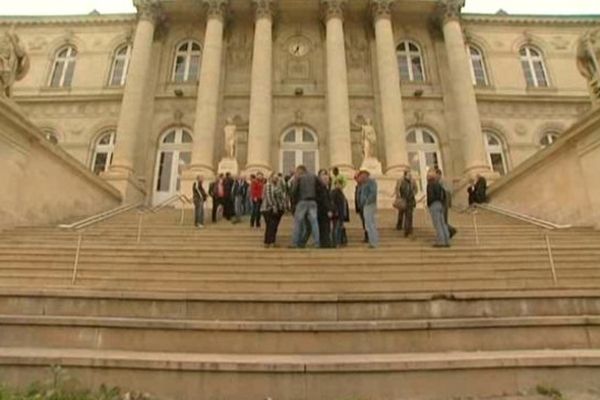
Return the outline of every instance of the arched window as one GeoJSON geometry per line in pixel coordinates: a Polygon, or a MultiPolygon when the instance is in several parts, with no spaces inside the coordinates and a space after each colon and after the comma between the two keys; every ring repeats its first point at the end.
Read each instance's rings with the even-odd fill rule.
{"type": "Polygon", "coordinates": [[[468,49],[471,61],[471,72],[474,85],[479,86],[486,86],[489,84],[488,79],[483,52],[478,48],[472,45],[468,45],[468,49]]]}
{"type": "Polygon", "coordinates": [[[186,128],[175,128],[169,130],[162,135],[159,144],[156,167],[155,192],[153,200],[154,204],[160,203],[179,193],[181,189],[181,175],[185,167],[191,163],[192,149],[192,135],[186,128]]]}
{"type": "Polygon", "coordinates": [[[508,166],[507,162],[506,149],[503,141],[500,136],[490,131],[485,131],[484,136],[489,165],[493,171],[498,173],[501,175],[505,175],[508,171],[508,166]]]}
{"type": "Polygon", "coordinates": [[[201,54],[201,48],[200,44],[192,40],[188,40],[178,46],[177,49],[174,63],[173,74],[173,81],[179,83],[197,80],[200,66],[201,54]]]}
{"type": "Polygon", "coordinates": [[[43,129],[42,131],[46,139],[47,140],[51,143],[55,145],[58,145],[59,143],[59,136],[56,132],[51,129],[43,129]]]}
{"type": "Polygon", "coordinates": [[[409,130],[406,137],[409,163],[414,177],[418,184],[420,193],[424,193],[427,183],[427,171],[431,168],[435,167],[442,168],[442,163],[439,142],[435,134],[426,128],[418,127],[409,130]]]}
{"type": "Polygon", "coordinates": [[[119,47],[116,51],[114,55],[111,72],[109,83],[110,86],[124,86],[126,81],[130,60],[132,48],[131,44],[126,44],[119,47]]]}
{"type": "Polygon", "coordinates": [[[91,167],[94,174],[99,174],[107,171],[112,163],[116,137],[116,133],[113,129],[102,133],[98,138],[94,144],[94,150],[91,167]]]}
{"type": "Polygon", "coordinates": [[[540,144],[541,148],[545,148],[550,146],[551,145],[558,139],[559,135],[559,133],[554,131],[551,131],[546,133],[542,136],[540,140],[540,144]]]}
{"type": "Polygon", "coordinates": [[[286,174],[300,165],[305,165],[309,171],[315,173],[319,168],[318,136],[312,131],[304,126],[296,126],[288,129],[282,136],[280,156],[280,171],[286,174]]]}
{"type": "Polygon", "coordinates": [[[425,81],[425,75],[423,59],[420,47],[415,42],[406,40],[400,43],[397,48],[397,56],[401,79],[405,81],[415,81],[420,82],[425,81]]]}
{"type": "Polygon", "coordinates": [[[73,46],[67,46],[62,48],[57,52],[53,64],[49,84],[52,87],[70,87],[72,82],[76,63],[77,51],[73,46]]]}
{"type": "Polygon", "coordinates": [[[547,72],[542,52],[538,49],[532,46],[525,46],[521,48],[520,53],[521,62],[527,84],[530,87],[549,87],[549,82],[547,72]]]}

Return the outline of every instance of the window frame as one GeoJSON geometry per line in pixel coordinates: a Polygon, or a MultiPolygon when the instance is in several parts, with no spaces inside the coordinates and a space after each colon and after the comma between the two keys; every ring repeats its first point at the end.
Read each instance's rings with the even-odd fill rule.
{"type": "Polygon", "coordinates": [[[520,47],[519,54],[521,65],[525,79],[528,88],[546,88],[551,87],[551,84],[546,63],[544,54],[538,46],[527,44],[520,47]],[[536,63],[541,64],[541,70],[545,84],[541,84],[541,77],[537,75],[536,63]],[[524,67],[525,63],[527,64],[532,78],[532,86],[527,78],[527,72],[524,67]],[[531,55],[533,50],[538,55],[531,55]],[[524,50],[526,54],[522,54],[524,50]]]}
{"type": "Polygon", "coordinates": [[[107,172],[112,164],[116,143],[116,129],[109,129],[101,132],[96,138],[94,142],[93,148],[93,152],[90,167],[93,173],[99,175],[105,172],[107,172]],[[96,162],[99,154],[107,154],[106,161],[104,167],[101,171],[96,171],[96,162]],[[109,144],[100,144],[101,140],[108,136],[109,136],[109,144]]]}
{"type": "Polygon", "coordinates": [[[396,47],[396,58],[398,66],[398,69],[401,81],[415,83],[423,83],[427,81],[427,75],[425,65],[425,59],[422,47],[416,42],[409,39],[401,40],[396,47]],[[415,72],[413,68],[412,57],[414,56],[418,56],[422,79],[415,79],[415,72]],[[403,79],[400,58],[404,58],[408,66],[408,81],[404,77],[403,79]],[[409,49],[411,45],[415,46],[418,50],[416,52],[409,49]],[[401,50],[401,45],[404,45],[406,50],[401,50]]]}
{"type": "Polygon", "coordinates": [[[203,47],[196,39],[187,39],[180,42],[175,46],[175,50],[172,67],[171,82],[177,84],[183,84],[193,82],[199,80],[203,53],[203,47]],[[197,73],[193,80],[190,79],[190,69],[192,64],[191,60],[196,54],[198,57],[197,73]],[[177,76],[178,76],[177,72],[178,60],[179,57],[184,57],[184,71],[182,80],[178,80],[177,76]],[[185,44],[189,47],[184,51],[180,50],[185,44]],[[200,50],[193,50],[194,45],[198,46],[200,50]]]}
{"type": "Polygon", "coordinates": [[[483,130],[484,139],[484,143],[489,166],[492,171],[498,173],[503,176],[509,173],[509,166],[508,153],[505,141],[502,136],[495,132],[490,130],[483,130]],[[495,154],[500,154],[502,159],[503,172],[497,171],[494,168],[492,157],[495,154]],[[490,138],[494,138],[500,144],[496,145],[489,145],[490,138]]]}
{"type": "Polygon", "coordinates": [[[117,47],[113,54],[110,73],[108,83],[108,87],[121,87],[125,86],[127,78],[130,65],[133,47],[131,43],[124,43],[117,47]],[[114,82],[117,62],[124,60],[124,64],[121,77],[118,84],[114,82]],[[118,54],[126,47],[126,51],[124,55],[118,54]]]}
{"type": "Polygon", "coordinates": [[[48,81],[48,86],[52,88],[70,88],[72,85],[79,53],[76,47],[72,44],[68,44],[63,46],[56,51],[53,58],[51,72],[48,81]],[[54,83],[59,63],[62,63],[62,69],[60,73],[60,77],[56,86],[54,83]],[[68,84],[65,84],[66,76],[71,64],[73,64],[72,71],[68,84]],[[60,55],[65,51],[67,52],[65,56],[60,55]]]}
{"type": "Polygon", "coordinates": [[[477,87],[486,87],[490,86],[489,75],[487,70],[487,66],[484,53],[479,46],[469,43],[467,46],[467,54],[469,58],[470,62],[470,68],[473,85],[477,87]],[[475,62],[479,62],[483,73],[483,82],[478,82],[476,73],[475,72],[475,62]],[[473,50],[478,54],[475,55],[473,54],[473,50]]]}

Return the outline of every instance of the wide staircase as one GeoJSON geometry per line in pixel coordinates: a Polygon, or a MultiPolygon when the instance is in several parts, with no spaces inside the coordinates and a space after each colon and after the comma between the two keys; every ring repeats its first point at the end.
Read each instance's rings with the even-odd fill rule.
{"type": "Polygon", "coordinates": [[[476,213],[453,213],[450,218],[459,231],[451,249],[432,249],[433,233],[425,211],[417,211],[415,237],[408,239],[394,229],[395,215],[387,210],[379,214],[382,247],[370,251],[361,241],[363,235],[356,217],[348,228],[350,243],[347,248],[331,250],[289,250],[291,220],[284,219],[279,237],[281,248],[263,249],[260,231],[250,229],[246,221],[236,226],[224,221],[200,231],[191,225],[192,210],[165,209],[158,212],[131,211],[78,232],[49,226],[22,228],[0,233],[0,381],[22,386],[46,376],[48,365],[62,365],[74,376],[88,385],[109,384],[153,393],[165,399],[190,400],[404,400],[473,398],[526,392],[538,386],[591,391],[600,389],[600,232],[589,229],[548,230],[481,210],[476,213]]]}

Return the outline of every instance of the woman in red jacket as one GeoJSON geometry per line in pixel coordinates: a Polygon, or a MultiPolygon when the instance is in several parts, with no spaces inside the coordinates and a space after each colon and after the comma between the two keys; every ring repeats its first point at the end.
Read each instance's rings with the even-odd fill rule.
{"type": "Polygon", "coordinates": [[[265,183],[264,176],[262,173],[258,173],[255,178],[251,179],[250,190],[250,198],[252,205],[252,209],[250,223],[251,227],[261,228],[261,207],[263,199],[263,191],[265,183]]]}

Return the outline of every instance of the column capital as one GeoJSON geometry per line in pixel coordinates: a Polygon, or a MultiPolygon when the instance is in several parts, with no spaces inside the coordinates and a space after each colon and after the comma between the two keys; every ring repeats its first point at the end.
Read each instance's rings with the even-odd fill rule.
{"type": "Polygon", "coordinates": [[[162,8],[160,4],[159,0],[134,0],[133,3],[137,10],[138,20],[144,20],[149,21],[153,23],[157,23],[162,16],[162,8]]]}
{"type": "Polygon", "coordinates": [[[442,24],[454,20],[460,20],[462,8],[465,6],[465,0],[439,0],[440,15],[442,24]]]}
{"type": "Polygon", "coordinates": [[[370,5],[371,12],[374,22],[381,18],[390,19],[391,17],[391,12],[393,7],[397,0],[371,0],[370,5]]]}
{"type": "Polygon", "coordinates": [[[323,19],[326,21],[332,18],[338,18],[343,20],[344,14],[344,10],[348,0],[321,0],[321,3],[323,19]]]}
{"type": "Polygon", "coordinates": [[[229,1],[227,0],[202,0],[202,1],[206,8],[207,12],[207,18],[209,19],[214,18],[224,20],[226,15],[229,1]]]}
{"type": "Polygon", "coordinates": [[[252,0],[255,12],[255,16],[256,20],[263,18],[267,18],[272,19],[275,9],[275,0],[252,0]]]}

